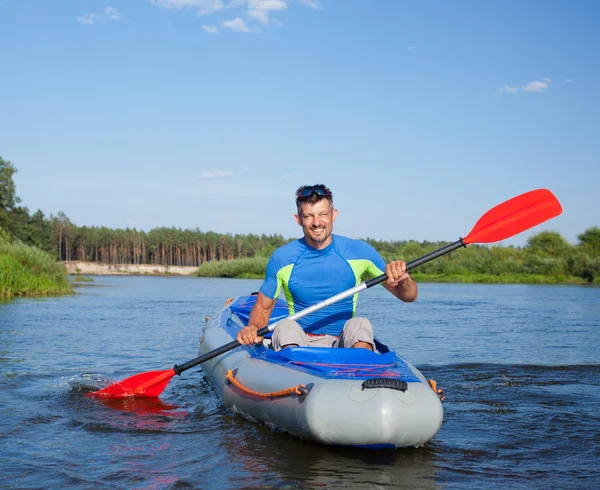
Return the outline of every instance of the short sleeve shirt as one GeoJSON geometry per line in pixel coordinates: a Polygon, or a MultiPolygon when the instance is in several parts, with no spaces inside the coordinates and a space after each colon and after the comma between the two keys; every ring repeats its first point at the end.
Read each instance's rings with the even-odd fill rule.
{"type": "MultiPolygon", "coordinates": [[[[274,252],[268,262],[265,279],[260,289],[260,293],[275,300],[283,290],[288,305],[289,315],[293,314],[358,285],[364,281],[384,274],[385,262],[379,253],[366,242],[337,235],[332,235],[332,242],[326,249],[318,250],[307,244],[304,237],[281,247],[274,252]]],[[[346,321],[355,315],[358,293],[297,320],[307,333],[339,335],[346,321]]]]}

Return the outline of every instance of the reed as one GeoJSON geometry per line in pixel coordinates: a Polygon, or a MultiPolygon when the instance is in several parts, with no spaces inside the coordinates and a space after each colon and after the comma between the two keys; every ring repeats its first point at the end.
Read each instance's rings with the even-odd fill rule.
{"type": "Polygon", "coordinates": [[[93,278],[89,276],[85,276],[80,274],[77,274],[72,277],[72,282],[94,282],[94,280],[93,278]]]}
{"type": "Polygon", "coordinates": [[[260,279],[265,277],[265,272],[268,260],[268,257],[253,257],[226,261],[209,261],[201,265],[195,275],[201,277],[216,277],[233,278],[256,279],[260,279]]]}
{"type": "Polygon", "coordinates": [[[34,247],[26,245],[21,242],[11,240],[6,233],[0,233],[0,297],[64,294],[73,292],[68,280],[66,270],[62,265],[57,264],[51,255],[34,247]]]}
{"type": "MultiPolygon", "coordinates": [[[[468,267],[448,260],[438,260],[438,270],[427,272],[412,271],[411,275],[417,282],[458,283],[516,284],[581,284],[586,282],[582,277],[561,273],[547,274],[525,273],[520,271],[487,273],[471,272],[468,267]]],[[[264,279],[268,259],[264,257],[255,257],[225,261],[212,261],[204,263],[195,274],[201,277],[242,278],[264,279]]],[[[592,283],[600,284],[600,278],[596,277],[592,283]]],[[[494,270],[494,266],[487,269],[494,270]]]]}
{"type": "Polygon", "coordinates": [[[480,284],[580,284],[584,281],[579,277],[562,275],[550,276],[538,274],[471,274],[467,273],[461,274],[432,274],[413,272],[411,275],[417,283],[457,283],[480,284]]]}

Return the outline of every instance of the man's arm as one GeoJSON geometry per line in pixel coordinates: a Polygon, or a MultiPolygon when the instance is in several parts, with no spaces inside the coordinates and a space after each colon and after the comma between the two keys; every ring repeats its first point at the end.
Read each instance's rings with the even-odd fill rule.
{"type": "Polygon", "coordinates": [[[390,292],[399,299],[405,302],[415,302],[418,296],[418,288],[416,283],[406,270],[406,263],[402,260],[394,261],[387,264],[385,272],[388,277],[387,281],[382,285],[390,292]]]}
{"type": "Polygon", "coordinates": [[[249,345],[257,344],[263,341],[263,337],[257,336],[257,330],[268,325],[269,318],[275,305],[276,300],[270,298],[259,292],[255,304],[250,313],[248,326],[240,330],[237,337],[237,340],[240,344],[249,345]]]}

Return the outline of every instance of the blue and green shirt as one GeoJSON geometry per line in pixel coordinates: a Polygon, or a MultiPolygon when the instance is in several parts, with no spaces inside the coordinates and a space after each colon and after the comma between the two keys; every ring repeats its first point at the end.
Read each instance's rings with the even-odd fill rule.
{"type": "MultiPolygon", "coordinates": [[[[290,315],[358,285],[362,282],[384,273],[386,264],[380,254],[370,245],[363,241],[332,234],[332,243],[324,249],[318,250],[307,244],[304,237],[281,247],[272,254],[267,266],[266,277],[260,289],[261,293],[270,298],[275,299],[284,291],[290,315]]],[[[354,295],[299,319],[299,323],[307,333],[339,335],[346,321],[355,315],[358,294],[354,295]]]]}

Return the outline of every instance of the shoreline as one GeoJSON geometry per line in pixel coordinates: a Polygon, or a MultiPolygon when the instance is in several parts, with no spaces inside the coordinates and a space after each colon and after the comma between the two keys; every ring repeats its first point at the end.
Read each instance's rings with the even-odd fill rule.
{"type": "MultiPolygon", "coordinates": [[[[167,266],[151,264],[106,264],[93,262],[73,261],[65,261],[57,263],[64,265],[68,275],[108,276],[112,275],[127,276],[143,275],[156,276],[170,276],[189,277],[197,275],[199,268],[194,266],[167,266]]],[[[417,272],[412,275],[418,283],[451,283],[474,284],[527,284],[550,285],[594,285],[573,277],[545,277],[537,275],[515,275],[503,276],[479,274],[465,276],[436,274],[422,274],[417,272]]],[[[200,277],[232,277],[225,274],[218,274],[212,275],[201,274],[200,277]]],[[[261,279],[265,276],[257,276],[252,279],[261,279]]]]}
{"type": "Polygon", "coordinates": [[[149,264],[106,264],[93,262],[71,261],[58,262],[65,266],[68,274],[95,275],[101,276],[108,275],[163,275],[192,276],[198,269],[198,267],[190,266],[169,266],[149,264]]]}

